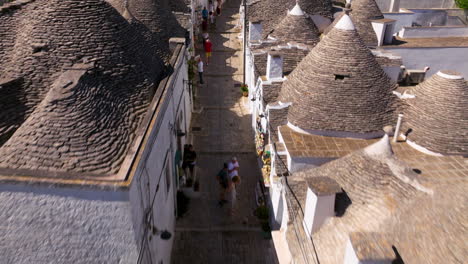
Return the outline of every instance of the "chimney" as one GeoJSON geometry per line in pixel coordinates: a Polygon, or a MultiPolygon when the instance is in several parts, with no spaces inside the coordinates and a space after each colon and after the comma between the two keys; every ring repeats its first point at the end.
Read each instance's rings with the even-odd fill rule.
{"type": "Polygon", "coordinates": [[[283,78],[283,57],[280,53],[276,52],[270,52],[269,54],[268,52],[267,65],[266,74],[267,80],[271,81],[272,80],[279,80],[283,78]]]}
{"type": "Polygon", "coordinates": [[[385,44],[391,44],[393,40],[393,36],[395,25],[396,20],[391,19],[387,19],[383,18],[385,19],[372,20],[371,23],[378,40],[378,46],[381,46],[385,44]]]}
{"type": "Polygon", "coordinates": [[[344,264],[362,264],[366,263],[381,264],[404,263],[396,249],[386,238],[383,234],[368,232],[369,233],[361,232],[350,233],[345,249],[344,264]]]}
{"type": "Polygon", "coordinates": [[[303,224],[307,234],[310,236],[317,231],[323,225],[327,218],[335,216],[335,194],[342,192],[342,190],[336,181],[327,177],[313,177],[306,180],[308,186],[306,200],[303,224]]]}
{"type": "Polygon", "coordinates": [[[170,38],[169,41],[169,47],[172,53],[175,50],[178,45],[183,45],[185,44],[185,40],[184,38],[180,38],[174,37],[175,38],[170,38]]]}
{"type": "Polygon", "coordinates": [[[400,0],[391,0],[390,5],[389,12],[399,12],[400,4],[400,0]]]}
{"type": "Polygon", "coordinates": [[[255,22],[250,22],[249,25],[249,42],[251,42],[260,41],[262,38],[262,30],[263,30],[262,26],[261,21],[257,21],[255,22]]]}

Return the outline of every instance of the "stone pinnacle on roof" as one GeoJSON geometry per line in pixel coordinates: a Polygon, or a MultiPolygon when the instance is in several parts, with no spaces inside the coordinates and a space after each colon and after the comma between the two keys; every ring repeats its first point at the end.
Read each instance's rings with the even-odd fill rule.
{"type": "Polygon", "coordinates": [[[304,16],[304,13],[300,7],[298,2],[296,2],[296,4],[293,9],[289,11],[289,15],[298,16],[304,16]]]}
{"type": "Polygon", "coordinates": [[[294,125],[304,130],[337,131],[341,132],[362,133],[376,132],[382,134],[382,127],[394,124],[394,110],[396,98],[392,93],[396,86],[385,73],[361,39],[356,31],[352,29],[352,23],[348,15],[343,15],[336,25],[312,50],[300,63],[283,84],[279,100],[292,103],[288,116],[288,121],[294,125]]]}
{"type": "Polygon", "coordinates": [[[345,30],[355,30],[355,27],[353,23],[348,15],[345,15],[341,17],[338,22],[334,27],[338,29],[345,30]]]}
{"type": "Polygon", "coordinates": [[[445,154],[468,155],[468,139],[467,135],[468,127],[468,85],[465,79],[457,73],[446,71],[440,71],[414,88],[407,92],[415,96],[415,98],[406,100],[409,105],[406,110],[403,124],[405,130],[411,129],[412,131],[407,135],[409,140],[433,152],[445,154]]]}
{"type": "Polygon", "coordinates": [[[393,152],[388,134],[385,134],[384,137],[377,142],[365,148],[364,150],[368,155],[372,156],[385,157],[389,157],[393,155],[393,152]]]}
{"type": "Polygon", "coordinates": [[[375,0],[353,0],[351,4],[352,11],[351,11],[350,15],[359,34],[363,40],[367,45],[373,46],[377,46],[377,37],[371,23],[371,20],[383,19],[384,17],[375,0]]]}
{"type": "Polygon", "coordinates": [[[300,7],[298,3],[296,6],[289,12],[287,16],[282,19],[270,35],[270,37],[274,38],[283,43],[292,42],[309,45],[314,45],[319,42],[319,32],[317,28],[312,19],[305,16],[300,7]]]}

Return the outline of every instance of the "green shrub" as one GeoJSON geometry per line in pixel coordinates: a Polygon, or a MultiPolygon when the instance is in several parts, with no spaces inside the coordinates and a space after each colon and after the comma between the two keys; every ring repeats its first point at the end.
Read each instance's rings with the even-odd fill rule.
{"type": "Polygon", "coordinates": [[[249,90],[247,85],[246,84],[242,84],[244,85],[241,85],[240,90],[241,88],[241,92],[248,92],[249,90]]]}
{"type": "Polygon", "coordinates": [[[458,7],[464,9],[468,9],[468,0],[455,0],[455,2],[457,6],[458,7]]]}

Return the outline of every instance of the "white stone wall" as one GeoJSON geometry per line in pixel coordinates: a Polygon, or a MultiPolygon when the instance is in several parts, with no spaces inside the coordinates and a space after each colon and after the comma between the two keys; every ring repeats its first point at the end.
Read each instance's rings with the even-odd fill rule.
{"type": "Polygon", "coordinates": [[[384,13],[384,17],[388,19],[392,19],[396,20],[394,29],[394,33],[398,33],[404,27],[411,27],[413,22],[413,17],[414,13],[412,12],[406,12],[404,13],[384,13]]]}
{"type": "Polygon", "coordinates": [[[308,235],[312,235],[314,232],[318,231],[323,224],[327,218],[334,216],[334,212],[335,194],[330,195],[318,196],[310,189],[308,189],[307,194],[305,209],[304,220],[304,227],[308,235]]]}
{"type": "Polygon", "coordinates": [[[403,61],[403,65],[408,69],[425,69],[423,68],[429,65],[430,69],[426,74],[426,79],[441,70],[451,70],[459,72],[465,79],[468,78],[468,47],[438,48],[409,48],[388,47],[384,48],[394,54],[401,56],[403,61]]]}
{"type": "MultiPolygon", "coordinates": [[[[400,8],[450,8],[454,7],[454,0],[400,0],[400,8]]],[[[391,0],[376,0],[376,2],[383,13],[389,11],[391,0]]]]}
{"type": "MultiPolygon", "coordinates": [[[[175,160],[177,145],[177,137],[175,129],[177,118],[182,116],[187,130],[183,131],[187,133],[190,125],[191,107],[189,90],[184,80],[188,80],[186,60],[181,56],[174,67],[177,71],[169,79],[164,98],[157,110],[157,117],[146,145],[132,183],[130,193],[136,241],[139,241],[138,247],[144,247],[143,263],[170,263],[170,258],[175,230],[175,226],[177,175],[175,160]],[[145,215],[146,211],[151,211],[153,220],[151,224],[159,230],[167,230],[172,234],[172,238],[167,241],[162,240],[157,236],[150,236],[145,223],[145,215]],[[169,167],[170,178],[166,178],[166,167],[169,167]]],[[[182,147],[185,142],[187,135],[182,138],[182,147]]]]}
{"type": "Polygon", "coordinates": [[[268,81],[282,79],[283,77],[283,57],[281,56],[273,56],[269,54],[268,53],[267,64],[267,69],[266,72],[268,81]]]}
{"type": "Polygon", "coordinates": [[[137,248],[134,236],[128,193],[121,191],[106,191],[87,189],[30,186],[26,185],[5,185],[0,185],[0,263],[28,264],[35,263],[135,263],[138,256],[137,248]]]}
{"type": "Polygon", "coordinates": [[[459,37],[468,37],[468,27],[458,26],[452,27],[405,27],[400,31],[399,36],[403,38],[426,38],[459,37]]]}

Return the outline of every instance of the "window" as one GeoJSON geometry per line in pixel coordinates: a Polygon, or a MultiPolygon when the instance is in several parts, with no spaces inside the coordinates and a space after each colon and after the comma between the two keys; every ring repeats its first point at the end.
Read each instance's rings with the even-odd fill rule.
{"type": "Polygon", "coordinates": [[[352,203],[351,199],[349,197],[346,192],[342,189],[342,191],[341,193],[337,193],[335,197],[335,209],[334,207],[336,217],[341,217],[345,214],[346,210],[352,203]]]}
{"type": "Polygon", "coordinates": [[[335,76],[335,80],[344,80],[345,78],[349,78],[350,76],[351,75],[339,74],[334,74],[335,76]]]}
{"type": "Polygon", "coordinates": [[[167,194],[169,193],[171,184],[171,176],[170,161],[168,160],[166,164],[165,172],[166,182],[166,188],[167,194]]]}

